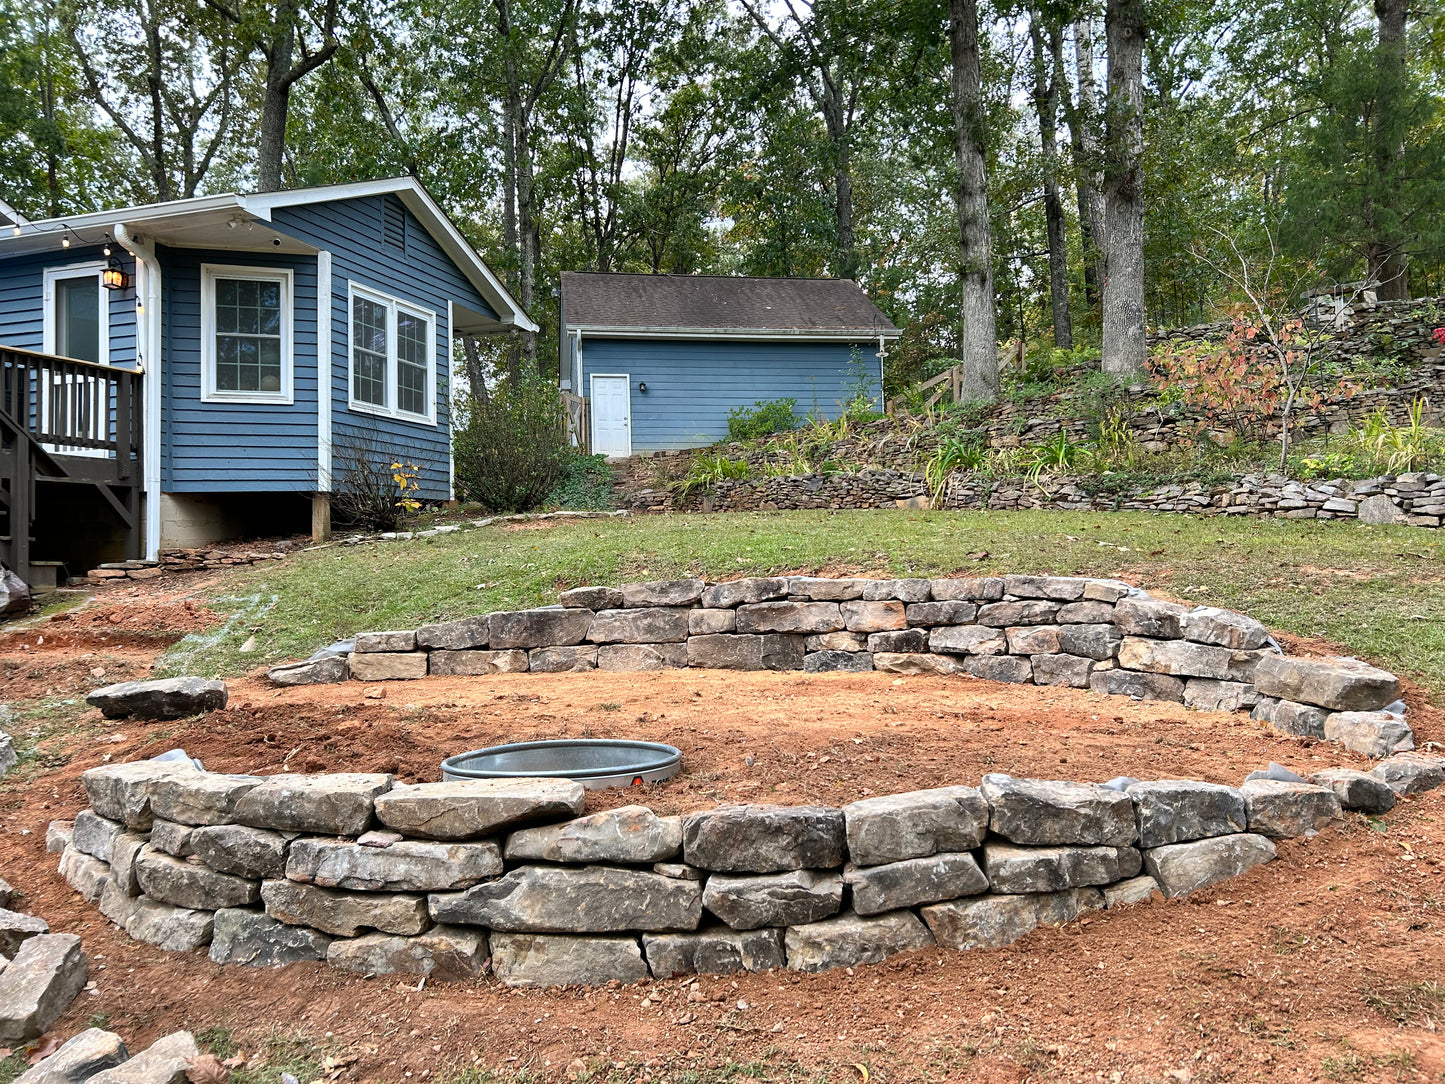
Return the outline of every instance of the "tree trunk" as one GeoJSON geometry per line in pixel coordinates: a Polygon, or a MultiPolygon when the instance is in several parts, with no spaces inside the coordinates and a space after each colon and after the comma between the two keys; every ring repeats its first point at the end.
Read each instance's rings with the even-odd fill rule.
{"type": "MultiPolygon", "coordinates": [[[[1104,234],[1102,175],[1100,168],[1099,105],[1096,87],[1093,24],[1092,16],[1085,15],[1073,23],[1074,47],[1079,102],[1070,112],[1071,146],[1077,179],[1076,186],[1083,254],[1086,298],[1091,305],[1097,305],[1102,274],[1102,258],[1101,245],[1104,234]]],[[[1056,54],[1056,71],[1062,71],[1062,56],[1056,54]]]]}
{"type": "Polygon", "coordinates": [[[277,11],[278,33],[268,47],[268,59],[260,125],[257,167],[257,191],[272,192],[280,189],[291,83],[288,81],[294,48],[291,18],[286,4],[277,11]]]}
{"type": "Polygon", "coordinates": [[[995,401],[999,394],[996,323],[991,242],[987,197],[986,134],[981,78],[976,0],[950,0],[950,42],[952,66],[952,105],[955,133],[955,157],[958,176],[956,198],[960,237],[961,336],[960,355],[962,374],[960,394],[963,401],[995,401]]]}
{"type": "MultiPolygon", "coordinates": [[[[1399,96],[1405,86],[1407,50],[1406,28],[1408,11],[1406,0],[1374,0],[1374,10],[1378,24],[1378,36],[1376,49],[1377,83],[1375,152],[1377,176],[1382,196],[1391,189],[1396,164],[1405,151],[1398,141],[1400,127],[1397,122],[1399,96]]],[[[1380,280],[1377,295],[1380,300],[1404,300],[1410,297],[1406,259],[1399,238],[1381,237],[1373,239],[1369,273],[1380,280]]]]}
{"type": "Polygon", "coordinates": [[[1132,383],[1141,375],[1146,357],[1143,238],[1143,172],[1142,64],[1145,33],[1144,0],[1108,0],[1106,15],[1108,59],[1108,93],[1104,171],[1105,220],[1102,347],[1103,371],[1132,383]]]}
{"type": "MultiPolygon", "coordinates": [[[[1035,10],[1030,17],[1030,33],[1033,47],[1034,87],[1033,95],[1039,122],[1046,222],[1049,258],[1049,283],[1055,347],[1071,351],[1073,345],[1068,280],[1067,253],[1064,216],[1059,191],[1056,137],[1059,102],[1058,70],[1050,71],[1050,64],[1046,57],[1043,38],[1046,31],[1039,23],[1039,14],[1035,10]]],[[[1057,41],[1057,29],[1049,28],[1047,32],[1057,41]]]]}

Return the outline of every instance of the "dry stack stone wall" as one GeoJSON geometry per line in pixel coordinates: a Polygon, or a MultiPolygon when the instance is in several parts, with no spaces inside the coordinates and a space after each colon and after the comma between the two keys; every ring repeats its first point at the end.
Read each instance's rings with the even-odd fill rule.
{"type": "Polygon", "coordinates": [[[638,671],[679,668],[960,675],[1005,682],[1068,686],[1147,700],[1168,700],[1207,710],[1246,711],[1288,733],[1338,741],[1373,758],[1413,749],[1413,734],[1404,719],[1397,677],[1354,660],[1285,658],[1261,622],[1240,613],[1161,600],[1119,581],[1074,577],[1012,575],[1003,577],[883,580],[800,577],[750,578],[710,585],[699,579],[576,588],[562,593],[560,605],[482,615],[416,629],[359,633],[349,654],[322,652],[310,661],[273,668],[268,676],[281,685],[531,672],[638,671]]]}
{"type": "Polygon", "coordinates": [[[1034,929],[1161,893],[1168,899],[1186,895],[1275,858],[1275,840],[1316,833],[1352,808],[1378,814],[1394,806],[1396,793],[1425,789],[1445,777],[1439,761],[1405,754],[1386,762],[1410,767],[1368,774],[1343,768],[1320,772],[1311,783],[1254,779],[1236,787],[1189,781],[1082,783],[985,776],[980,787],[955,786],[860,800],[845,807],[734,805],[669,818],[637,805],[585,815],[583,786],[563,779],[481,780],[404,785],[384,774],[242,776],[209,774],[182,762],[144,761],[90,768],[82,777],[91,804],[70,824],[54,823],[47,840],[68,882],[132,937],[174,951],[206,950],[215,963],[266,966],[317,960],[366,975],[398,972],[444,980],[476,980],[487,970],[511,987],[628,982],[690,973],[789,968],[807,972],[876,962],[893,953],[934,945],[960,950],[1007,945],[1034,929]]]}

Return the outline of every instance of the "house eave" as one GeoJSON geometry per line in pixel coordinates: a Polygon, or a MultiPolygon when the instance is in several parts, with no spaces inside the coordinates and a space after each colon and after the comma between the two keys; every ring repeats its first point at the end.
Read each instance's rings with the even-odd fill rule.
{"type": "Polygon", "coordinates": [[[598,338],[714,339],[741,340],[765,340],[784,339],[798,341],[868,342],[881,338],[892,342],[902,335],[901,329],[869,327],[847,328],[717,328],[608,325],[571,323],[566,325],[567,333],[579,332],[583,335],[598,338]]]}

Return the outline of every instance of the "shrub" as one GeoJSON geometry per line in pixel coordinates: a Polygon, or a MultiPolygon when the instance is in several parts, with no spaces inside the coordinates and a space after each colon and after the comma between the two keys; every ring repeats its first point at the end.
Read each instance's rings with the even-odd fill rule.
{"type": "Polygon", "coordinates": [[[564,411],[556,386],[536,372],[535,367],[523,367],[501,376],[474,396],[457,399],[453,444],[457,492],[462,499],[474,501],[489,510],[511,512],[535,509],[556,487],[569,460],[575,454],[567,440],[564,411]]]}
{"type": "Polygon", "coordinates": [[[613,494],[614,472],[603,455],[585,455],[575,449],[570,449],[571,453],[563,467],[560,479],[543,503],[549,507],[573,510],[606,511],[615,507],[613,494]]]}
{"type": "Polygon", "coordinates": [[[336,459],[342,465],[332,497],[332,511],[339,522],[368,532],[392,531],[400,529],[421,508],[417,495],[422,468],[417,464],[396,458],[379,448],[373,438],[350,436],[337,442],[336,459]]]}
{"type": "Polygon", "coordinates": [[[769,401],[756,401],[752,407],[737,407],[728,413],[729,436],[732,440],[740,441],[752,440],[795,428],[798,424],[797,399],[788,398],[769,401]]]}

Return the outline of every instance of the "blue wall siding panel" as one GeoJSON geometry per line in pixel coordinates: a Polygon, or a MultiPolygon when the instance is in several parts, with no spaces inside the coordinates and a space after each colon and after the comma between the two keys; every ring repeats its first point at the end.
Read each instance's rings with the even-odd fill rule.
{"type": "Polygon", "coordinates": [[[493,317],[495,312],[412,214],[406,212],[405,252],[386,245],[383,233],[383,208],[389,200],[394,208],[406,210],[394,195],[275,210],[272,226],[332,254],[332,365],[331,386],[335,448],[334,477],[339,479],[350,455],[370,450],[420,465],[421,496],[441,500],[449,496],[450,452],[450,380],[447,323],[448,300],[493,317]],[[436,426],[349,410],[347,285],[353,281],[436,313],[436,426]]]}
{"type": "Polygon", "coordinates": [[[312,492],[317,486],[317,389],[316,260],[314,256],[165,248],[157,252],[163,268],[163,319],[165,390],[162,406],[162,489],[167,492],[312,492]],[[202,401],[201,346],[201,264],[284,268],[293,271],[293,404],[244,404],[202,401]]]}
{"type": "Polygon", "coordinates": [[[581,393],[590,396],[590,377],[594,374],[626,374],[630,376],[632,449],[637,452],[705,446],[728,436],[728,413],[734,408],[777,399],[795,398],[800,416],[815,411],[834,418],[856,390],[857,368],[852,364],[853,350],[862,361],[874,396],[882,390],[876,342],[855,344],[819,342],[583,338],[582,348],[584,385],[581,393]],[[639,382],[648,384],[646,393],[638,391],[639,382]]]}
{"type": "MultiPolygon", "coordinates": [[[[56,252],[0,259],[0,344],[16,348],[40,351],[44,350],[43,329],[44,316],[43,287],[45,269],[89,262],[105,262],[101,246],[74,246],[63,251],[57,245],[56,252]]],[[[109,359],[111,364],[131,368],[135,363],[135,316],[134,259],[117,246],[112,247],[120,266],[132,277],[132,285],[122,291],[107,291],[109,327],[109,359]]]]}

